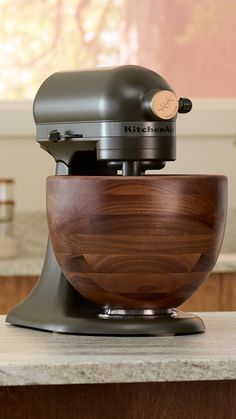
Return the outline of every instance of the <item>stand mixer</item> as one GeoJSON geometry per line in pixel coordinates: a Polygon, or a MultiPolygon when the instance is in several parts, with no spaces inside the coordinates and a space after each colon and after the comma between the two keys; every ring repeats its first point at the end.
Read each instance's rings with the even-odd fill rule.
{"type": "Polygon", "coordinates": [[[227,180],[224,176],[192,175],[161,175],[154,172],[165,167],[166,162],[176,160],[175,121],[178,113],[188,113],[193,106],[188,98],[178,99],[169,84],[159,75],[141,66],[130,65],[96,70],[54,73],[41,85],[34,101],[34,117],[37,128],[37,141],[56,161],[56,176],[47,178],[47,211],[50,236],[41,277],[30,295],[22,302],[11,310],[6,321],[15,325],[57,332],[100,335],[171,335],[203,332],[205,328],[202,320],[194,314],[181,312],[174,309],[191,296],[207,277],[213,268],[219,254],[225,229],[227,200],[227,180]]]}

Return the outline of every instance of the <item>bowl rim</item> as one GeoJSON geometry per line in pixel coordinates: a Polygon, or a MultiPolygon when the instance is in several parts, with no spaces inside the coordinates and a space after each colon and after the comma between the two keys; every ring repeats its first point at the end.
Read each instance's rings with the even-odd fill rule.
{"type": "Polygon", "coordinates": [[[142,180],[146,179],[150,180],[157,179],[185,179],[192,179],[190,180],[199,179],[215,179],[213,178],[229,180],[228,179],[227,175],[217,174],[161,174],[152,174],[154,175],[131,176],[125,176],[119,175],[109,176],[103,175],[105,176],[97,175],[99,176],[79,175],[81,176],[73,175],[52,175],[45,178],[48,180],[64,179],[76,181],[75,180],[113,180],[115,181],[136,180],[144,181],[142,180]]]}

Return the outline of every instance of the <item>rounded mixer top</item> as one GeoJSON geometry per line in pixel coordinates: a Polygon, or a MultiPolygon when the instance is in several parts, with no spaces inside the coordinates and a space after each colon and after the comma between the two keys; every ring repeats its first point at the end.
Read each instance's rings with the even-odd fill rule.
{"type": "MultiPolygon", "coordinates": [[[[191,100],[184,98],[178,99],[175,93],[165,79],[155,72],[143,67],[134,65],[125,65],[119,67],[56,73],[47,78],[38,90],[34,103],[34,117],[37,128],[37,140],[43,148],[49,152],[56,160],[65,163],[68,167],[73,163],[75,154],[86,152],[95,154],[97,162],[104,162],[107,168],[122,168],[123,162],[135,162],[135,168],[139,166],[141,170],[135,170],[135,174],[143,174],[148,169],[160,169],[165,166],[165,162],[175,160],[175,124],[177,113],[185,113],[191,111],[191,100]]],[[[129,175],[133,172],[128,170],[129,175]]]]}

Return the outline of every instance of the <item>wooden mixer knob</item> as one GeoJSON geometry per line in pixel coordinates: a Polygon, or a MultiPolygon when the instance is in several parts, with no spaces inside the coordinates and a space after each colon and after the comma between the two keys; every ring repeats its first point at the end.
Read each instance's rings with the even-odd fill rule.
{"type": "Polygon", "coordinates": [[[169,90],[160,90],[155,93],[151,100],[151,108],[153,113],[158,117],[162,119],[167,120],[171,119],[175,117],[178,111],[179,106],[178,99],[174,92],[169,90]]]}

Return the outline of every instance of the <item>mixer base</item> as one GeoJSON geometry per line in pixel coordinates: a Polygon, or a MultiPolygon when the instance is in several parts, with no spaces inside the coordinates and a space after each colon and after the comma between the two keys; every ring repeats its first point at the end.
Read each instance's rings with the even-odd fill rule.
{"type": "Polygon", "coordinates": [[[43,315],[39,319],[34,319],[29,315],[26,320],[12,313],[8,315],[7,321],[17,326],[20,326],[48,331],[71,334],[91,335],[136,336],[168,336],[190,334],[201,333],[205,331],[205,326],[201,318],[191,313],[187,313],[176,310],[172,310],[175,314],[175,316],[164,315],[149,319],[127,318],[101,319],[98,315],[87,315],[81,312],[79,317],[47,317],[43,315]]]}

